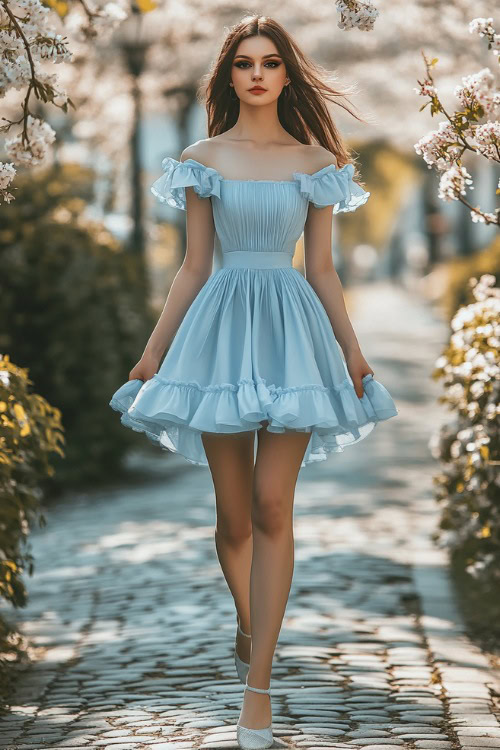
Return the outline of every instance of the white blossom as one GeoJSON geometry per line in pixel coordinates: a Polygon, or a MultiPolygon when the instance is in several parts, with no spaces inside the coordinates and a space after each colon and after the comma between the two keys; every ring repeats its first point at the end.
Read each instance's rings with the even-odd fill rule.
{"type": "Polygon", "coordinates": [[[488,212],[481,211],[480,207],[476,205],[475,210],[470,212],[472,223],[483,223],[490,222],[494,223],[498,221],[497,215],[492,213],[488,212]]]}
{"type": "Polygon", "coordinates": [[[438,92],[436,88],[432,83],[432,82],[428,80],[424,80],[424,81],[420,83],[420,88],[414,88],[414,91],[418,94],[424,96],[436,96],[438,92]]]}
{"type": "Polygon", "coordinates": [[[440,171],[448,170],[455,163],[455,159],[461,155],[462,151],[461,147],[451,144],[456,144],[457,140],[457,135],[452,125],[448,121],[443,121],[438,124],[438,129],[430,132],[421,138],[414,146],[416,153],[422,156],[430,168],[433,166],[440,171]]]}
{"type": "Polygon", "coordinates": [[[341,17],[338,22],[338,28],[346,31],[356,28],[360,30],[367,31],[372,30],[376,19],[380,12],[375,8],[370,0],[337,0],[336,4],[337,10],[341,17]]]}
{"type": "Polygon", "coordinates": [[[478,150],[481,154],[490,159],[500,161],[500,122],[496,121],[489,121],[477,127],[475,131],[475,138],[478,150]]]}
{"type": "Polygon", "coordinates": [[[30,115],[27,124],[27,131],[29,142],[29,146],[22,143],[22,132],[5,142],[5,149],[7,154],[13,161],[23,165],[32,166],[38,165],[43,162],[47,155],[50,145],[55,141],[55,132],[49,124],[41,120],[30,115]]]}
{"type": "Polygon", "coordinates": [[[488,18],[477,18],[472,20],[469,25],[469,29],[470,33],[478,33],[481,37],[485,36],[488,37],[489,46],[492,50],[494,55],[497,56],[500,54],[500,35],[495,33],[495,30],[493,26],[493,17],[488,18]]]}
{"type": "Polygon", "coordinates": [[[16,174],[16,170],[13,164],[8,163],[0,162],[0,189],[6,189],[16,174]]]}
{"type": "Polygon", "coordinates": [[[472,185],[472,178],[465,167],[464,167],[455,164],[442,174],[439,185],[438,196],[441,200],[445,201],[458,200],[458,195],[466,195],[466,185],[471,185],[470,189],[474,189],[472,185]]]}
{"type": "Polygon", "coordinates": [[[2,197],[5,202],[9,203],[13,200],[13,196],[7,189],[12,181],[16,174],[16,170],[13,164],[9,163],[0,162],[0,197],[2,197]]]}
{"type": "Polygon", "coordinates": [[[490,68],[484,68],[476,73],[462,78],[462,84],[455,87],[454,93],[463,107],[470,106],[474,101],[483,107],[485,113],[494,113],[500,106],[500,93],[495,90],[495,80],[490,68]]]}

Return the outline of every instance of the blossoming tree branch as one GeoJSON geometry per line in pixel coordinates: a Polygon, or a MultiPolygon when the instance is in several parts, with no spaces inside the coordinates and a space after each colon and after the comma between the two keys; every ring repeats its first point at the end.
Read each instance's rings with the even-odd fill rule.
{"type": "MultiPolygon", "coordinates": [[[[429,59],[423,53],[426,69],[426,77],[415,90],[420,95],[429,97],[429,101],[422,106],[421,110],[430,104],[432,116],[440,112],[447,119],[440,122],[438,129],[430,132],[414,145],[416,152],[424,158],[430,168],[434,168],[441,174],[438,195],[444,201],[459,200],[470,209],[472,221],[493,224],[500,224],[500,208],[493,213],[485,212],[478,206],[473,206],[465,197],[467,184],[473,189],[473,180],[461,161],[464,153],[469,151],[495,162],[500,163],[500,122],[484,119],[498,113],[500,107],[500,93],[495,83],[495,78],[490,68],[484,68],[477,73],[463,78],[461,85],[456,86],[454,93],[460,104],[460,109],[450,114],[440,100],[431,71],[438,61],[437,58],[429,59]]],[[[492,18],[475,18],[469,25],[470,31],[488,39],[488,47],[500,61],[500,35],[495,33],[492,18]]],[[[500,194],[500,179],[495,193],[500,194]]]]}
{"type": "Polygon", "coordinates": [[[14,198],[8,189],[16,173],[15,164],[26,166],[36,166],[45,160],[50,145],[55,139],[55,133],[52,127],[33,111],[34,101],[50,104],[67,112],[69,106],[73,105],[67,93],[59,86],[57,73],[48,71],[46,67],[49,62],[56,64],[71,61],[72,53],[69,49],[67,38],[57,31],[63,19],[70,18],[72,31],[78,36],[89,39],[103,31],[110,32],[129,15],[127,6],[101,0],[92,0],[92,4],[84,0],[49,0],[46,5],[39,0],[0,0],[0,98],[13,90],[25,90],[18,119],[1,118],[0,132],[8,134],[17,127],[19,131],[5,140],[5,153],[13,163],[0,162],[0,196],[8,203],[14,198]]]}

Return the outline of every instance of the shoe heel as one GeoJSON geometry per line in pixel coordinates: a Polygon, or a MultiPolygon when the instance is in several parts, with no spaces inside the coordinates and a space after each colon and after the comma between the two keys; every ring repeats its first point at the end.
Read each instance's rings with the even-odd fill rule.
{"type": "MultiPolygon", "coordinates": [[[[271,747],[274,743],[274,739],[272,729],[272,721],[269,726],[264,728],[258,729],[247,728],[237,723],[237,741],[241,750],[264,750],[271,747]]],[[[245,681],[245,689],[260,693],[271,695],[271,690],[252,687],[245,681]]]]}

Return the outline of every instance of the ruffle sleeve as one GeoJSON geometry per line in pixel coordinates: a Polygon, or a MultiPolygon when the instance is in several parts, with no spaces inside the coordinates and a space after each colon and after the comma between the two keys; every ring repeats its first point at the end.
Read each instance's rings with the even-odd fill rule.
{"type": "Polygon", "coordinates": [[[220,176],[217,171],[198,162],[193,159],[186,159],[183,163],[171,157],[166,157],[162,162],[164,174],[153,183],[150,189],[154,196],[161,202],[182,210],[186,210],[186,199],[185,188],[192,186],[199,197],[207,198],[213,195],[220,198],[220,176]]]}
{"type": "Polygon", "coordinates": [[[352,179],[354,172],[354,164],[348,163],[339,169],[334,165],[328,165],[311,175],[303,173],[294,173],[294,178],[299,181],[300,192],[318,209],[333,204],[333,213],[353,211],[366,202],[371,193],[366,191],[352,179]]]}

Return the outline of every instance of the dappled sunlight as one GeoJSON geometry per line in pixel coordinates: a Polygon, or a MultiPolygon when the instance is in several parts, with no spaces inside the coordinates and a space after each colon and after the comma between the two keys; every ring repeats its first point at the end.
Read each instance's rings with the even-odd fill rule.
{"type": "Polygon", "coordinates": [[[185,527],[165,522],[154,521],[155,523],[127,523],[115,533],[105,535],[96,542],[84,545],[81,550],[82,554],[101,556],[106,554],[111,562],[125,562],[129,564],[139,564],[168,555],[175,555],[180,558],[197,558],[200,554],[196,542],[208,538],[213,539],[213,527],[185,527]]]}

